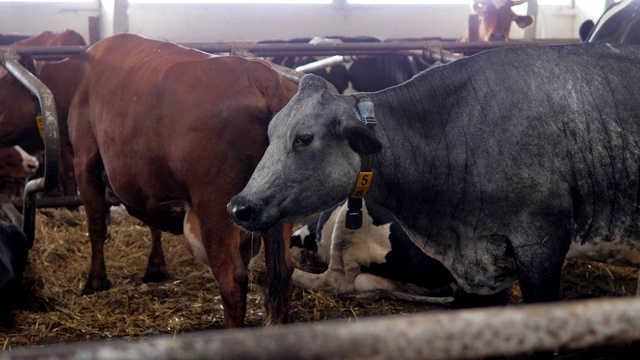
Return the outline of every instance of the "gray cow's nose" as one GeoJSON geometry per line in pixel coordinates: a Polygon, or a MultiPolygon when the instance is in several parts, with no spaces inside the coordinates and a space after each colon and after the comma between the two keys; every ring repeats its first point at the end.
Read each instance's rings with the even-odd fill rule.
{"type": "Polygon", "coordinates": [[[237,204],[233,205],[229,211],[234,220],[240,225],[245,224],[255,219],[257,214],[257,210],[255,207],[248,205],[241,205],[237,204]]]}

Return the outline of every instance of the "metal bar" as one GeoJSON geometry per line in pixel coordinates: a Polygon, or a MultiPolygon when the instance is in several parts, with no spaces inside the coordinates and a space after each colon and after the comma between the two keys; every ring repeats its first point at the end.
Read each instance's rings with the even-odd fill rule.
{"type": "MultiPolygon", "coordinates": [[[[84,205],[81,197],[77,196],[58,196],[56,197],[41,197],[37,199],[36,204],[36,208],[48,208],[71,207],[76,207],[84,205]]],[[[107,206],[116,206],[121,205],[119,201],[107,197],[106,202],[107,206]]],[[[23,208],[22,207],[22,201],[18,199],[13,202],[13,206],[19,209],[23,208]]]]}
{"type": "Polygon", "coordinates": [[[327,67],[331,67],[338,64],[347,63],[354,61],[354,58],[350,56],[336,55],[331,57],[323,59],[307,64],[296,67],[295,70],[301,72],[311,72],[323,69],[327,67]]]}
{"type": "MultiPolygon", "coordinates": [[[[211,53],[225,53],[243,56],[253,56],[266,57],[285,54],[292,55],[317,55],[321,54],[338,55],[350,55],[356,53],[362,55],[407,50],[424,50],[430,48],[435,48],[447,50],[454,52],[471,53],[499,47],[525,45],[562,44],[571,44],[581,42],[576,39],[546,39],[533,41],[519,40],[512,40],[505,42],[486,42],[478,41],[461,43],[451,40],[422,40],[418,41],[338,43],[320,43],[316,44],[300,43],[182,43],[183,46],[194,48],[211,53]]],[[[34,55],[36,59],[39,55],[67,57],[85,50],[84,46],[58,46],[54,47],[38,46],[24,46],[14,50],[20,55],[34,55]]]]}
{"type": "Polygon", "coordinates": [[[78,343],[32,348],[15,349],[0,355],[0,360],[9,359],[96,359],[207,359],[213,357],[217,359],[340,359],[348,358],[377,359],[464,359],[522,355],[533,352],[581,349],[640,341],[640,298],[616,298],[450,311],[445,311],[408,315],[394,315],[350,321],[342,320],[281,326],[277,327],[211,331],[150,338],[145,340],[78,343]]]}
{"type": "Polygon", "coordinates": [[[26,184],[24,191],[23,219],[22,228],[29,241],[33,243],[35,235],[35,226],[36,196],[38,192],[43,192],[51,190],[55,188],[57,184],[59,175],[60,144],[57,114],[53,95],[50,90],[31,73],[19,63],[17,54],[10,49],[7,51],[0,51],[0,60],[3,66],[37,97],[42,111],[44,126],[45,164],[44,177],[39,179],[31,180],[26,184]]]}

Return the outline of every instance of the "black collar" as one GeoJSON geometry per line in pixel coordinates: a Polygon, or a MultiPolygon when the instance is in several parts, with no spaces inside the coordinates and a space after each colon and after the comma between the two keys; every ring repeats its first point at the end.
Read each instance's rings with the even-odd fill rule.
{"type": "MultiPolygon", "coordinates": [[[[348,199],[348,209],[345,221],[345,226],[349,229],[359,229],[362,225],[362,212],[363,198],[365,198],[369,189],[373,178],[372,165],[372,155],[361,155],[361,168],[359,173],[353,190],[348,199]]],[[[375,117],[374,106],[367,93],[357,93],[352,95],[356,100],[360,116],[360,120],[367,126],[375,137],[375,126],[377,122],[375,117]]]]}

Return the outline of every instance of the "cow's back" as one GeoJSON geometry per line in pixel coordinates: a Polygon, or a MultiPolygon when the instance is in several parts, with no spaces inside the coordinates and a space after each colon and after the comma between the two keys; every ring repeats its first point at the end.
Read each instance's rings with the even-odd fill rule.
{"type": "MultiPolygon", "coordinates": [[[[407,128],[415,129],[420,135],[411,135],[391,145],[397,153],[421,159],[431,159],[407,183],[415,183],[427,188],[447,190],[428,193],[429,199],[424,199],[435,210],[422,218],[410,216],[403,220],[409,223],[424,222],[425,238],[436,239],[443,236],[428,229],[440,229],[439,221],[452,221],[444,214],[455,214],[455,219],[469,219],[484,224],[482,228],[464,236],[473,240],[466,243],[452,242],[443,246],[449,254],[485,252],[506,257],[510,250],[499,237],[482,238],[482,233],[492,231],[509,236],[529,226],[516,217],[536,211],[574,220],[575,228],[570,228],[576,244],[595,241],[599,243],[640,236],[630,224],[634,223],[639,194],[640,140],[640,49],[630,45],[582,44],[569,46],[519,47],[489,51],[426,71],[405,86],[376,94],[374,100],[393,104],[399,94],[414,105],[405,111],[418,113],[405,118],[382,111],[396,106],[382,107],[376,111],[381,125],[385,127],[385,118],[406,121],[407,128]],[[419,103],[408,100],[414,93],[421,96],[419,103]],[[420,127],[415,126],[416,117],[424,117],[420,127]],[[609,230],[615,228],[627,230],[609,234],[609,230]],[[479,246],[496,246],[491,250],[475,248],[479,246]],[[457,251],[449,251],[453,246],[461,246],[457,251]]],[[[640,258],[623,243],[618,243],[621,258],[610,261],[626,265],[633,259],[639,263],[640,258]]]]}

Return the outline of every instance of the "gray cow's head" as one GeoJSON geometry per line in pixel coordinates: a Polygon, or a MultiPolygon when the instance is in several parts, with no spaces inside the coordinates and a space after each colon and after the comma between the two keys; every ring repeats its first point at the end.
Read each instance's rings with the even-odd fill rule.
{"type": "Polygon", "coordinates": [[[306,75],[302,80],[297,94],[272,120],[268,128],[270,144],[245,189],[228,203],[228,211],[239,225],[251,231],[267,229],[282,221],[291,222],[325,209],[346,198],[353,188],[360,165],[360,154],[371,154],[381,151],[381,144],[359,120],[355,99],[351,96],[335,95],[328,91],[326,82],[318,76],[306,75]]]}

